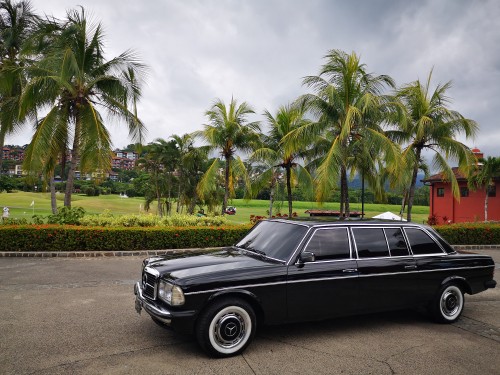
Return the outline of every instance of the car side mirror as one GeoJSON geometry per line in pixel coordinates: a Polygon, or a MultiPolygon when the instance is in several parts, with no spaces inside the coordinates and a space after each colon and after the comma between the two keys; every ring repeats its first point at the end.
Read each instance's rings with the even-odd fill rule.
{"type": "Polygon", "coordinates": [[[299,261],[300,263],[304,263],[315,262],[315,255],[313,252],[307,251],[305,251],[301,253],[299,257],[299,261]]]}

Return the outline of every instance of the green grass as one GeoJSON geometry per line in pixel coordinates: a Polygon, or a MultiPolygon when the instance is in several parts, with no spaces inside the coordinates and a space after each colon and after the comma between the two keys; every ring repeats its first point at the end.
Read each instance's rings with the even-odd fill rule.
{"type": "MultiPolygon", "coordinates": [[[[107,209],[116,215],[137,213],[144,212],[144,198],[121,198],[117,195],[102,195],[98,197],[90,197],[74,194],[72,201],[72,207],[83,207],[87,213],[95,214],[100,213],[107,209]]],[[[50,193],[43,193],[18,192],[14,193],[0,193],[0,207],[6,206],[10,207],[10,218],[24,218],[31,220],[33,213],[37,215],[51,215],[50,200],[50,193]],[[31,201],[35,201],[34,207],[30,207],[31,201]]],[[[251,215],[267,216],[269,201],[255,200],[247,201],[240,199],[234,199],[229,203],[237,208],[237,215],[227,216],[229,222],[235,224],[248,223],[251,215]]],[[[306,209],[320,209],[339,210],[339,203],[324,203],[321,207],[315,202],[293,202],[293,210],[301,217],[307,217],[306,209]]],[[[369,218],[386,211],[390,211],[397,214],[401,208],[397,205],[381,204],[365,204],[366,217],[369,218]]],[[[427,220],[429,210],[429,206],[414,206],[412,214],[415,222],[421,223],[427,220]]],[[[281,213],[288,213],[287,202],[276,202],[272,211],[277,213],[277,208],[281,205],[281,213]]],[[[351,203],[351,211],[361,211],[361,203],[351,203]]],[[[58,205],[62,207],[63,194],[57,194],[58,205]]],[[[156,213],[154,202],[149,212],[156,213]]]]}
{"type": "MultiPolygon", "coordinates": [[[[242,199],[233,199],[229,204],[237,207],[237,214],[232,216],[226,216],[231,223],[247,223],[251,215],[267,216],[267,211],[269,207],[269,201],[257,200],[246,201],[242,199]]],[[[311,209],[339,210],[340,206],[339,203],[325,203],[321,206],[315,202],[293,202],[293,211],[298,213],[299,217],[307,217],[310,215],[305,213],[306,210],[311,209]]],[[[365,217],[370,218],[384,212],[389,211],[398,215],[400,209],[400,205],[380,204],[365,204],[365,217]]],[[[412,218],[414,222],[421,223],[427,220],[429,213],[429,206],[414,206],[412,212],[412,218]]],[[[279,202],[273,206],[273,213],[276,213],[277,206],[281,205],[280,214],[288,214],[288,204],[285,200],[283,203],[279,202]]],[[[361,203],[350,203],[351,211],[361,211],[361,203]]]]}

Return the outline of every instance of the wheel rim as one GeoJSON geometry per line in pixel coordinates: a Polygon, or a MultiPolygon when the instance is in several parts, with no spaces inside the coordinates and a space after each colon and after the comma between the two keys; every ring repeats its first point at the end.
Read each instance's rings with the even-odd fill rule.
{"type": "Polygon", "coordinates": [[[234,353],[243,347],[246,343],[251,333],[252,327],[251,319],[246,310],[238,306],[229,306],[219,311],[214,317],[211,322],[209,330],[209,338],[212,345],[216,350],[222,353],[234,353]]]}
{"type": "Polygon", "coordinates": [[[443,316],[447,319],[453,319],[457,317],[460,313],[462,309],[463,303],[463,296],[461,290],[455,286],[451,286],[442,293],[440,303],[440,309],[443,316]]]}

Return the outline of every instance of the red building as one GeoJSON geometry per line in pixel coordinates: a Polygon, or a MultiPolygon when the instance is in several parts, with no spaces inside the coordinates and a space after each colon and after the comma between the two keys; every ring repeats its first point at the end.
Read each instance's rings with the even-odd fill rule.
{"type": "MultiPolygon", "coordinates": [[[[460,191],[460,200],[454,199],[451,187],[451,183],[444,179],[442,173],[431,176],[422,181],[430,186],[430,211],[429,216],[435,218],[438,224],[448,223],[469,222],[484,221],[485,217],[484,206],[485,208],[486,187],[480,187],[474,190],[469,188],[467,178],[457,170],[459,168],[452,168],[458,183],[460,191]]],[[[488,221],[500,221],[500,177],[494,180],[494,185],[489,187],[488,192],[488,221]]],[[[472,149],[478,159],[484,157],[479,149],[472,149]]]]}

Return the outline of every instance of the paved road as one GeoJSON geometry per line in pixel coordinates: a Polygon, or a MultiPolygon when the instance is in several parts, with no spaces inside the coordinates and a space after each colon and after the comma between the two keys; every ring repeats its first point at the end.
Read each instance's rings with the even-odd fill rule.
{"type": "MultiPolygon", "coordinates": [[[[319,323],[298,324],[276,327],[265,327],[258,332],[254,342],[243,355],[221,360],[206,358],[191,337],[178,335],[157,326],[144,314],[140,317],[134,310],[133,282],[139,277],[141,259],[136,257],[115,258],[0,258],[0,374],[218,374],[455,374],[500,374],[500,287],[474,296],[467,296],[463,318],[454,325],[440,325],[429,322],[424,315],[410,311],[340,319],[319,323]]],[[[481,251],[491,254],[500,265],[500,250],[481,251]]]]}

